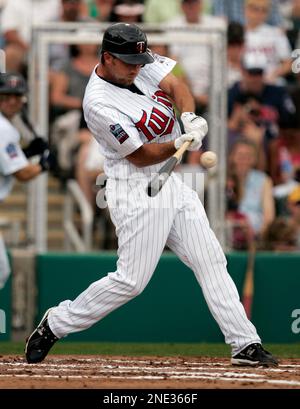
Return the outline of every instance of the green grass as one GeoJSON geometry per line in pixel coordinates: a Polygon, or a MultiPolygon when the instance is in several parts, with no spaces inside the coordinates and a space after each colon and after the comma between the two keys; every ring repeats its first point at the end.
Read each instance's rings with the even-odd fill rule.
{"type": "MultiPolygon", "coordinates": [[[[114,355],[137,356],[147,355],[168,356],[176,356],[178,355],[193,356],[226,357],[230,356],[230,348],[224,344],[200,344],[193,343],[189,344],[171,343],[121,343],[88,343],[66,342],[62,342],[56,344],[50,353],[59,354],[106,355],[114,355]]],[[[300,358],[300,343],[295,344],[264,344],[264,347],[269,350],[275,355],[281,358],[300,358]]],[[[24,343],[14,342],[0,342],[0,355],[15,354],[23,354],[24,343]]]]}

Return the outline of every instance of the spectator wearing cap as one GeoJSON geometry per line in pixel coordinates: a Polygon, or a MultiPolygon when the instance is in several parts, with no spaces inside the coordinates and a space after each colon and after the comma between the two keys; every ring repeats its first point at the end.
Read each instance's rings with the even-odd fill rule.
{"type": "Polygon", "coordinates": [[[246,35],[245,36],[245,56],[253,56],[253,59],[265,60],[265,81],[272,84],[283,85],[285,81],[284,77],[291,72],[291,66],[292,62],[291,57],[291,50],[287,36],[283,32],[280,28],[271,26],[266,23],[271,4],[270,0],[245,0],[246,35]]]}
{"type": "Polygon", "coordinates": [[[242,137],[246,137],[254,141],[259,148],[260,157],[259,168],[265,170],[269,170],[269,165],[268,161],[270,146],[270,142],[274,140],[278,136],[279,126],[283,126],[293,120],[295,113],[295,107],[291,98],[284,87],[267,84],[264,78],[264,68],[263,63],[248,56],[243,59],[242,80],[234,85],[229,91],[228,97],[229,119],[228,123],[229,131],[229,148],[236,138],[242,137]]]}
{"type": "Polygon", "coordinates": [[[235,22],[231,22],[228,24],[227,33],[227,80],[228,88],[230,88],[237,82],[241,80],[242,76],[242,58],[244,50],[244,30],[243,26],[239,23],[235,22]]]}
{"type": "MultiPolygon", "coordinates": [[[[221,17],[225,17],[228,22],[235,21],[233,22],[238,22],[243,25],[245,24],[245,15],[244,10],[245,4],[245,0],[212,0],[212,14],[221,17]]],[[[279,6],[280,0],[271,0],[271,7],[270,12],[268,15],[267,23],[274,26],[281,26],[283,23],[283,21],[279,6]]]]}

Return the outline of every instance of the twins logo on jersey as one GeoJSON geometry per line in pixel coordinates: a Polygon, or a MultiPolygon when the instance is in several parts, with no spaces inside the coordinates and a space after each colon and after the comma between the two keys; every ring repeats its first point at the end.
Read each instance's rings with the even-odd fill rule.
{"type": "Polygon", "coordinates": [[[129,137],[129,136],[120,124],[113,124],[115,125],[110,125],[110,131],[118,141],[121,144],[125,142],[129,137]]]}
{"type": "Polygon", "coordinates": [[[13,143],[9,143],[6,147],[6,151],[9,157],[12,159],[18,156],[17,148],[16,147],[13,143]]]}
{"type": "Polygon", "coordinates": [[[162,91],[158,90],[152,97],[155,101],[167,107],[170,112],[170,116],[166,114],[159,109],[154,107],[149,115],[144,109],[141,119],[134,125],[146,136],[146,138],[150,141],[157,137],[161,137],[172,133],[175,121],[175,114],[172,103],[171,103],[166,94],[162,91]]]}

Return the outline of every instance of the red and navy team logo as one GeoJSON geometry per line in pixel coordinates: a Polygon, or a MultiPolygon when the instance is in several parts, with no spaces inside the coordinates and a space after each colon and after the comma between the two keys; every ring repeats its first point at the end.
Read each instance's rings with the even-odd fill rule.
{"type": "Polygon", "coordinates": [[[18,156],[18,153],[16,145],[12,143],[11,143],[6,146],[6,151],[9,157],[12,159],[18,156]]]}
{"type": "Polygon", "coordinates": [[[120,124],[116,124],[114,125],[110,125],[110,131],[118,141],[121,144],[125,142],[129,137],[129,136],[126,132],[121,126],[120,124]]]}
{"type": "Polygon", "coordinates": [[[163,91],[158,90],[152,97],[155,101],[167,108],[169,112],[168,114],[155,107],[152,109],[151,113],[147,112],[143,110],[141,119],[137,122],[135,124],[139,131],[143,133],[148,140],[150,141],[156,138],[157,136],[160,137],[171,134],[175,123],[175,112],[173,106],[171,102],[163,91]]]}

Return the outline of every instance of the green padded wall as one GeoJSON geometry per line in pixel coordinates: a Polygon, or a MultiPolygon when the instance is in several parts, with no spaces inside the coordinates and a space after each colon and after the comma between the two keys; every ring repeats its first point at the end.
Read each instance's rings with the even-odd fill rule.
{"type": "MultiPolygon", "coordinates": [[[[11,320],[11,276],[8,281],[6,283],[3,289],[0,290],[0,310],[4,311],[5,312],[6,324],[6,331],[7,332],[3,333],[0,332],[0,341],[6,341],[10,339],[11,329],[11,324],[10,326],[11,320]]],[[[0,355],[1,353],[1,343],[0,345],[0,355]]]]}
{"type": "MultiPolygon", "coordinates": [[[[88,330],[75,334],[70,335],[67,340],[93,341],[132,342],[223,342],[224,338],[209,311],[203,297],[202,292],[192,272],[173,255],[166,253],[162,257],[151,281],[142,294],[112,313],[88,330]]],[[[38,282],[38,318],[40,318],[46,309],[66,299],[73,299],[90,284],[96,280],[115,270],[116,256],[114,253],[94,255],[52,254],[40,255],[37,260],[38,282]]],[[[242,287],[246,258],[237,254],[229,257],[229,266],[231,274],[239,289],[242,287]]]]}
{"type": "Polygon", "coordinates": [[[292,312],[297,309],[300,309],[300,254],[268,253],[260,253],[256,260],[255,269],[255,295],[253,303],[253,321],[262,337],[264,342],[300,342],[300,333],[297,334],[292,331],[292,324],[295,318],[292,318],[292,312]]]}

